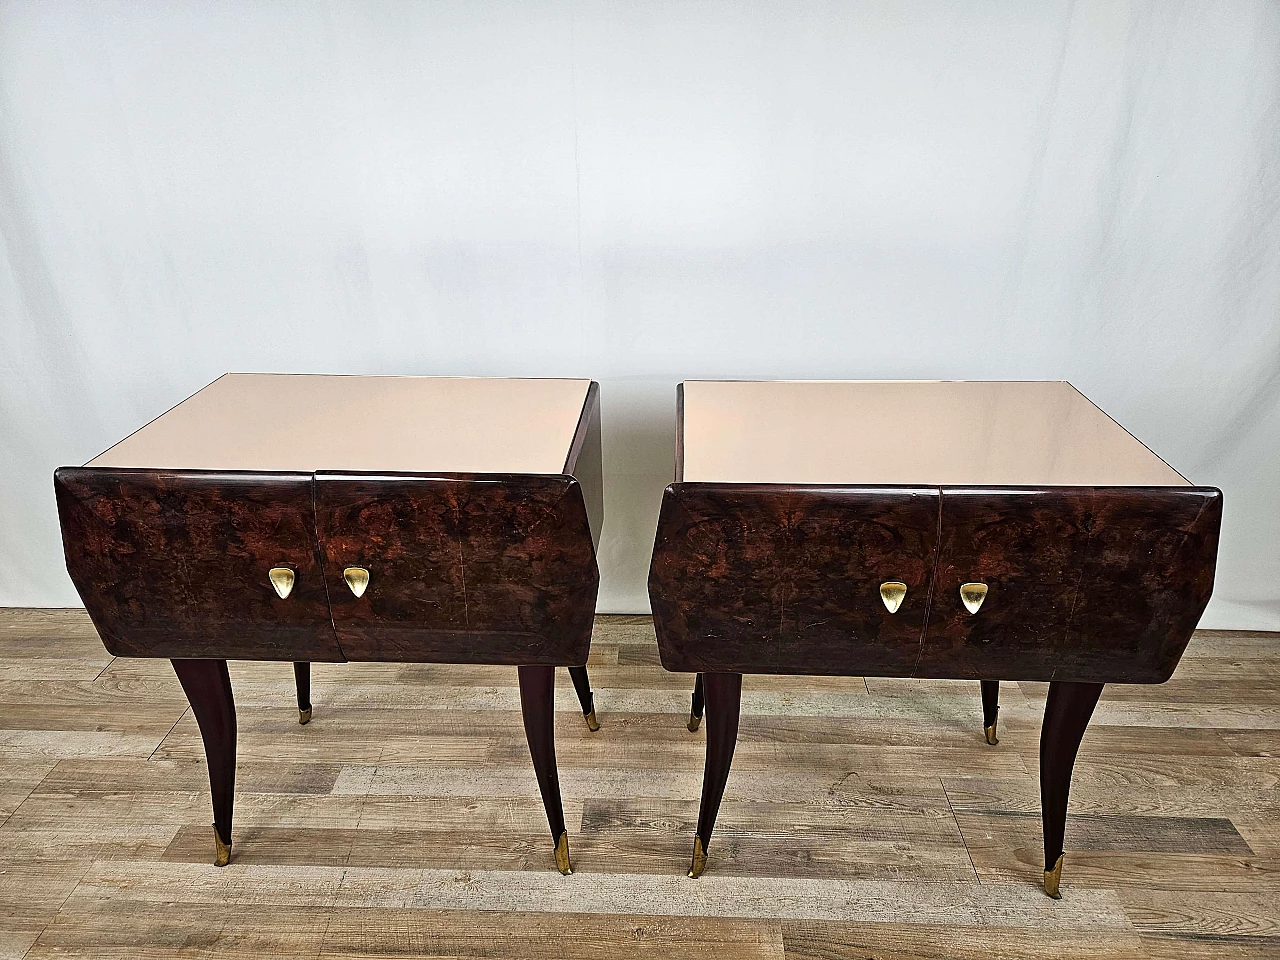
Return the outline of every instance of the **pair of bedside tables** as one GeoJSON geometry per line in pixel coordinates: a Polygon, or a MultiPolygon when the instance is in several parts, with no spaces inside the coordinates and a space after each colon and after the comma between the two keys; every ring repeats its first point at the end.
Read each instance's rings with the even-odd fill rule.
{"type": "MultiPolygon", "coordinates": [[[[996,744],[999,680],[1050,681],[1040,752],[1046,893],[1058,897],[1068,792],[1076,752],[1105,682],[1161,683],[1172,674],[1212,591],[1221,512],[1221,492],[1192,485],[1066,383],[693,381],[678,388],[676,478],[664,493],[648,585],[663,667],[696,674],[689,728],[706,718],[707,756],[690,877],[701,875],[736,743],[743,673],[951,678],[981,680],[985,735],[996,744]]],[[[596,560],[603,510],[598,384],[588,381],[227,374],[88,463],[56,471],[55,486],[68,571],[110,654],[170,658],[199,725],[206,751],[214,806],[215,864],[231,856],[236,728],[227,658],[294,662],[301,723],[310,720],[309,662],[380,661],[505,664],[517,667],[525,730],[561,873],[571,873],[553,739],[554,668],[569,667],[587,725],[598,729],[586,665],[599,578],[596,560]]]]}

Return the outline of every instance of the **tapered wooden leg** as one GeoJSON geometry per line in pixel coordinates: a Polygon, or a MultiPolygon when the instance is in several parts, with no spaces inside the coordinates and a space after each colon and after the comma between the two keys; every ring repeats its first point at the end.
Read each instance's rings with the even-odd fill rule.
{"type": "Polygon", "coordinates": [[[593,695],[586,667],[568,667],[588,730],[594,732],[599,730],[599,724],[595,713],[593,695]]]}
{"type": "Polygon", "coordinates": [[[237,730],[234,700],[226,660],[202,659],[176,659],[171,661],[197,721],[203,741],[209,773],[214,814],[215,846],[215,866],[225,866],[229,861],[231,853],[237,730]]]}
{"type": "Polygon", "coordinates": [[[1081,741],[1104,686],[1100,683],[1060,682],[1050,682],[1040,744],[1040,775],[1045,863],[1044,890],[1053,899],[1060,899],[1059,886],[1063,861],[1065,824],[1072,771],[1081,741]]]}
{"type": "Polygon", "coordinates": [[[703,675],[700,673],[696,675],[694,688],[691,700],[691,709],[687,726],[690,732],[696,732],[699,728],[703,718],[704,710],[704,686],[703,675]]]}
{"type": "Polygon", "coordinates": [[[706,708],[707,744],[703,788],[693,858],[688,875],[695,878],[701,875],[705,867],[709,843],[731,766],[739,724],[742,675],[735,673],[709,673],[702,675],[706,708]]]}
{"type": "Polygon", "coordinates": [[[310,687],[310,662],[295,662],[293,666],[297,693],[297,701],[299,713],[299,724],[306,725],[312,718],[312,706],[309,693],[310,687]]]}
{"type": "Polygon", "coordinates": [[[519,666],[518,671],[523,721],[537,780],[555,845],[556,864],[561,874],[572,874],[554,747],[554,666],[519,666]]]}
{"type": "Polygon", "coordinates": [[[986,742],[990,745],[998,745],[997,730],[997,725],[999,705],[999,681],[980,680],[983,712],[983,725],[986,742]]]}

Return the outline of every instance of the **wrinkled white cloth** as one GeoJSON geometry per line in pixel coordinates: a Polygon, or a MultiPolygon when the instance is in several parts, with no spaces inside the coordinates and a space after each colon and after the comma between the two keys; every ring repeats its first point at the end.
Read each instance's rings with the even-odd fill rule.
{"type": "Polygon", "coordinates": [[[607,503],[600,610],[646,611],[645,580],[661,488],[671,478],[675,382],[692,377],[1068,379],[1192,480],[1224,489],[1225,517],[1216,595],[1203,626],[1280,629],[1280,4],[1256,0],[1179,5],[1141,2],[796,4],[792,3],[432,3],[232,4],[197,2],[147,5],[0,4],[0,565],[0,605],[76,604],[64,571],[50,476],[56,465],[81,463],[226,370],[590,376],[602,382],[607,503]]]}

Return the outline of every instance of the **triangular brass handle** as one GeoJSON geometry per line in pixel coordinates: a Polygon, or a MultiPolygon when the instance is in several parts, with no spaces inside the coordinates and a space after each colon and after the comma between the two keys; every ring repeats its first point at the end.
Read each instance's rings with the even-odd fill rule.
{"type": "Polygon", "coordinates": [[[267,572],[271,584],[278,596],[282,599],[286,599],[290,594],[294,586],[296,577],[295,573],[292,569],[285,567],[273,567],[267,572]]]}
{"type": "Polygon", "coordinates": [[[976,614],[981,607],[988,593],[988,587],[985,583],[972,582],[960,585],[960,594],[962,602],[970,614],[976,614]]]}
{"type": "Polygon", "coordinates": [[[369,571],[361,567],[354,566],[343,569],[343,578],[356,598],[360,598],[365,592],[369,583],[370,577],[369,571]]]}
{"type": "Polygon", "coordinates": [[[896,613],[900,607],[907,593],[907,584],[896,581],[890,581],[880,584],[880,596],[884,605],[890,614],[896,613]]]}

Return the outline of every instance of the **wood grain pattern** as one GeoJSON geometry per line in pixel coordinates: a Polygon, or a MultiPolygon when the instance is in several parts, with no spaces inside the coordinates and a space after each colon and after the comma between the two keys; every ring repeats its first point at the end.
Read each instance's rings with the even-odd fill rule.
{"type": "Polygon", "coordinates": [[[579,666],[586,663],[599,578],[581,485],[568,476],[480,475],[415,476],[317,472],[315,482],[316,517],[333,621],[343,651],[349,660],[579,666]],[[367,591],[358,599],[343,580],[343,570],[354,565],[370,571],[367,591]]]}
{"type": "Polygon", "coordinates": [[[806,487],[674,483],[665,491],[648,585],[663,663],[670,670],[1094,682],[1159,683],[1171,676],[1212,591],[1222,505],[1220,492],[1211,488],[1073,488],[1006,490],[983,488],[806,487]],[[907,583],[907,596],[898,612],[890,615],[879,600],[878,586],[889,579],[907,583]],[[975,580],[990,588],[980,612],[971,615],[960,602],[959,585],[975,580]]]}
{"type": "Polygon", "coordinates": [[[546,819],[524,740],[515,671],[507,667],[316,663],[311,684],[317,719],[299,727],[289,665],[238,661],[229,665],[240,715],[235,858],[224,871],[209,865],[209,786],[199,734],[170,665],[160,660],[117,659],[86,681],[79,671],[102,645],[83,611],[0,611],[0,643],[24,649],[0,659],[0,859],[0,958],[517,957],[975,958],[1058,958],[1262,958],[1280,955],[1275,903],[1280,894],[1280,741],[1272,704],[1280,697],[1280,635],[1198,632],[1170,684],[1106,688],[1076,762],[1063,901],[1049,901],[1041,891],[1038,734],[1047,685],[1033,682],[1004,684],[998,749],[982,740],[978,683],[746,676],[736,765],[723,798],[707,873],[697,882],[684,879],[702,775],[703,734],[685,730],[690,677],[673,677],[659,666],[652,625],[643,618],[598,618],[589,664],[605,727],[588,734],[564,671],[557,678],[556,746],[576,873],[562,878],[549,861],[546,819]],[[26,682],[23,665],[42,653],[46,678],[26,682]],[[1201,703],[1185,673],[1216,678],[1201,703]],[[72,718],[78,703],[94,723],[87,729],[72,718]]]}
{"type": "Polygon", "coordinates": [[[947,487],[942,490],[941,539],[927,641],[915,675],[926,677],[1092,682],[1159,683],[1170,678],[1212,593],[1222,506],[1220,491],[1210,488],[1069,488],[1010,490],[947,487]],[[960,584],[973,581],[987,583],[989,592],[978,614],[970,614],[959,601],[960,584]]]}
{"type": "Polygon", "coordinates": [[[775,486],[695,484],[671,484],[664,495],[648,585],[663,665],[673,671],[853,675],[910,674],[919,659],[936,550],[939,500],[936,488],[782,488],[775,486]],[[880,584],[891,579],[907,583],[908,593],[897,613],[890,614],[880,598],[880,584]]]}
{"type": "Polygon", "coordinates": [[[232,657],[245,659],[334,661],[344,660],[334,635],[315,536],[311,475],[78,468],[58,469],[54,482],[68,570],[109,652],[116,655],[173,658],[232,657]],[[286,565],[296,572],[296,583],[287,599],[278,598],[268,579],[269,568],[286,565]]]}

